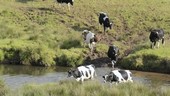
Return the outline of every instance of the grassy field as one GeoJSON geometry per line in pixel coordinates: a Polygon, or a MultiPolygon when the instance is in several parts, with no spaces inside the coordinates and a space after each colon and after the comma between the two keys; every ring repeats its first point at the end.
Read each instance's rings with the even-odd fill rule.
{"type": "MultiPolygon", "coordinates": [[[[84,29],[88,29],[95,33],[99,35],[103,38],[97,46],[97,54],[102,54],[95,58],[106,57],[106,53],[108,48],[109,43],[115,44],[120,48],[121,56],[124,56],[124,52],[127,50],[134,50],[137,52],[133,54],[139,54],[143,51],[149,52],[145,54],[153,53],[154,56],[160,56],[164,61],[166,57],[168,61],[169,59],[166,54],[162,54],[163,50],[167,50],[170,46],[166,46],[165,49],[161,48],[155,50],[147,49],[149,45],[149,29],[154,28],[161,28],[165,30],[165,40],[169,40],[170,32],[170,5],[170,1],[168,0],[118,0],[75,0],[74,5],[69,12],[67,6],[60,6],[52,0],[0,0],[0,62],[4,64],[16,64],[31,65],[50,66],[57,65],[70,66],[74,66],[81,65],[89,56],[89,52],[88,48],[83,48],[83,41],[81,38],[81,33],[84,29]],[[98,28],[98,13],[102,11],[108,13],[111,21],[113,21],[114,25],[113,29],[108,31],[106,35],[103,35],[103,28],[98,28]],[[147,48],[140,47],[141,44],[145,44],[147,48]],[[139,51],[138,49],[144,48],[139,51]]],[[[129,63],[123,61],[122,65],[127,67],[129,63]]],[[[139,64],[144,61],[138,60],[139,64]]],[[[133,62],[131,63],[135,65],[137,63],[133,62]]]]}
{"type": "Polygon", "coordinates": [[[3,82],[0,82],[0,95],[3,96],[169,96],[170,94],[170,89],[169,87],[155,86],[149,86],[144,84],[136,83],[127,83],[116,85],[113,84],[111,87],[108,83],[104,84],[100,83],[102,82],[94,81],[87,81],[82,84],[79,83],[75,81],[61,81],[57,83],[41,84],[42,85],[32,84],[24,85],[24,86],[18,89],[13,90],[9,90],[8,88],[4,86],[3,82]]]}

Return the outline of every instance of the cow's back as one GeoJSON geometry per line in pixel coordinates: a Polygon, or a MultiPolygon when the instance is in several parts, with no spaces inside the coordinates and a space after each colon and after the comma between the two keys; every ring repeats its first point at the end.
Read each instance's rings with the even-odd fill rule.
{"type": "Polygon", "coordinates": [[[155,42],[163,38],[164,37],[164,33],[163,29],[154,29],[156,30],[151,30],[151,32],[149,38],[151,42],[155,42]]]}

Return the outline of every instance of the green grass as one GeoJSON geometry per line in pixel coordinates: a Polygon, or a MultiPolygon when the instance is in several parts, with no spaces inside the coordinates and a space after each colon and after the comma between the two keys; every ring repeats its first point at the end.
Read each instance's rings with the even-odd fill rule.
{"type": "Polygon", "coordinates": [[[0,80],[0,96],[7,96],[8,93],[9,95],[10,90],[5,84],[3,80],[0,80]]]}
{"type": "MultiPolygon", "coordinates": [[[[0,59],[1,63],[19,64],[30,65],[53,66],[53,65],[74,66],[80,65],[87,57],[89,53],[88,49],[83,47],[81,33],[84,29],[88,29],[97,34],[102,32],[103,28],[98,29],[98,13],[102,11],[108,13],[111,21],[113,21],[114,25],[113,29],[108,31],[106,36],[102,35],[105,39],[100,41],[97,47],[97,53],[103,53],[102,56],[106,56],[107,49],[108,44],[111,43],[116,45],[120,48],[121,56],[124,56],[124,51],[128,49],[132,49],[138,46],[144,42],[148,42],[149,41],[148,37],[150,28],[164,28],[166,37],[168,37],[164,39],[167,40],[169,36],[170,25],[169,21],[170,14],[167,14],[170,10],[169,6],[170,2],[169,0],[129,0],[128,1],[122,0],[116,1],[118,0],[81,0],[75,1],[74,5],[71,9],[71,11],[68,11],[67,6],[60,6],[52,0],[44,0],[46,1],[38,0],[0,0],[0,59]],[[75,54],[73,49],[79,50],[75,54]],[[70,57],[70,54],[75,55],[70,57]],[[71,64],[67,63],[71,62],[71,64]]],[[[157,52],[156,55],[160,55],[160,52],[157,52]]]]}
{"type": "Polygon", "coordinates": [[[120,63],[122,67],[131,69],[135,69],[147,71],[154,71],[159,72],[170,73],[170,58],[169,53],[170,55],[169,47],[170,49],[169,45],[165,45],[167,46],[161,46],[161,48],[157,49],[159,48],[154,49],[142,48],[138,49],[138,48],[132,52],[133,53],[123,59],[120,63]]]}
{"type": "Polygon", "coordinates": [[[14,91],[10,91],[6,96],[158,96],[169,96],[170,94],[170,92],[169,87],[163,87],[159,86],[155,87],[148,86],[144,84],[136,83],[127,83],[116,85],[113,84],[111,87],[109,84],[101,84],[100,82],[96,81],[87,81],[82,84],[79,83],[75,81],[61,81],[58,83],[40,84],[41,85],[33,84],[27,84],[20,88],[15,90],[15,93],[14,91]]]}

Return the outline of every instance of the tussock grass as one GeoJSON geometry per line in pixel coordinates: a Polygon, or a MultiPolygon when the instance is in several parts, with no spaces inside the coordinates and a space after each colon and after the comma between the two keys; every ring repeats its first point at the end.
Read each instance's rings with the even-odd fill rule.
{"type": "Polygon", "coordinates": [[[9,95],[10,90],[5,84],[3,80],[0,80],[0,96],[7,96],[8,93],[9,95]]]}
{"type": "Polygon", "coordinates": [[[138,83],[126,83],[117,85],[113,85],[103,84],[101,82],[95,81],[89,81],[85,82],[82,84],[75,81],[62,81],[58,83],[42,84],[43,85],[31,84],[26,85],[21,88],[17,89],[18,90],[13,93],[14,92],[10,92],[14,94],[8,96],[107,96],[105,95],[110,96],[154,96],[159,94],[159,96],[168,96],[170,91],[168,88],[169,87],[150,87],[146,85],[138,83]]]}

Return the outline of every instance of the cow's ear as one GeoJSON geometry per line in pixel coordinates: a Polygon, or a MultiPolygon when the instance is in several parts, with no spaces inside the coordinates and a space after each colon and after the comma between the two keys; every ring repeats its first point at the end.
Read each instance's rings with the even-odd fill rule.
{"type": "Polygon", "coordinates": [[[105,80],[105,76],[101,76],[104,78],[105,80]]]}

